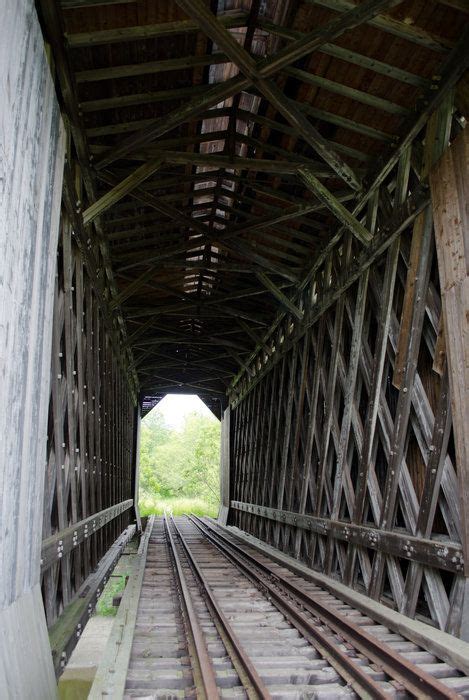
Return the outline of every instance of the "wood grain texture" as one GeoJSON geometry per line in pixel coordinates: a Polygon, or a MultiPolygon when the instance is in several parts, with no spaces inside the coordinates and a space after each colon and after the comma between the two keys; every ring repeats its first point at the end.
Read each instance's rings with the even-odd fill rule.
{"type": "Polygon", "coordinates": [[[0,31],[0,182],[1,198],[0,221],[0,391],[2,398],[0,413],[0,532],[0,626],[2,633],[0,644],[0,666],[7,681],[7,694],[11,697],[51,698],[55,694],[50,653],[47,644],[45,621],[39,593],[39,573],[46,445],[54,280],[65,140],[61,120],[33,2],[8,0],[3,4],[0,31]],[[30,629],[28,648],[29,665],[18,664],[22,655],[18,630],[30,629]]]}

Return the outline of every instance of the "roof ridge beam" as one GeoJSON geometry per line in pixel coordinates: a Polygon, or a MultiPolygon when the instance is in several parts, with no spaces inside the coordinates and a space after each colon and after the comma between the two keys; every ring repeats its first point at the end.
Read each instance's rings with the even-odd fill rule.
{"type": "MultiPolygon", "coordinates": [[[[176,0],[177,4],[191,17],[199,23],[201,28],[232,60],[247,78],[255,84],[257,88],[299,132],[303,138],[332,168],[351,188],[357,190],[361,188],[360,182],[350,166],[345,163],[332,146],[315,128],[296,106],[289,101],[275,83],[271,80],[266,80],[262,75],[261,68],[262,62],[258,65],[252,57],[234,38],[227,29],[221,25],[217,19],[201,0],[176,0]]],[[[298,40],[290,53],[286,54],[282,51],[275,55],[270,63],[280,66],[285,62],[285,56],[288,55],[288,64],[293,60],[291,54],[296,55],[304,45],[309,45],[308,36],[298,40]]],[[[383,4],[387,0],[368,0],[365,5],[383,4]]],[[[397,0],[389,0],[389,2],[397,3],[397,0]]],[[[264,72],[266,66],[264,61],[264,72]]],[[[275,72],[281,68],[277,67],[275,72]]]]}

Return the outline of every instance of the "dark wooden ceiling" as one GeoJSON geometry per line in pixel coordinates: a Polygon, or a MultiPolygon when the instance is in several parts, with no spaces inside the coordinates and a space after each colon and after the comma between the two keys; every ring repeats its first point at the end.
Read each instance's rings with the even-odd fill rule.
{"type": "MultiPolygon", "coordinates": [[[[438,89],[453,50],[462,39],[469,12],[468,0],[369,0],[359,3],[349,0],[211,0],[101,0],[42,0],[38,5],[46,38],[52,43],[62,97],[86,183],[84,224],[96,226],[108,257],[115,286],[112,308],[123,317],[142,391],[148,399],[179,390],[198,392],[219,405],[231,380],[272,323],[280,307],[300,317],[303,311],[290,302],[295,290],[339,226],[366,246],[368,232],[365,223],[352,215],[355,201],[370,179],[424,113],[431,92],[438,89]]],[[[468,89],[461,82],[455,107],[463,113],[468,89]]]]}

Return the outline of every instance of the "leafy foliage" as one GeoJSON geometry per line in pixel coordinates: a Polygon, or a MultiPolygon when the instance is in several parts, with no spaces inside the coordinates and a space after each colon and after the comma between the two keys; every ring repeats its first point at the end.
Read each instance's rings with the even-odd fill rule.
{"type": "Polygon", "coordinates": [[[195,412],[186,415],[182,430],[171,429],[165,423],[162,413],[156,408],[142,420],[140,463],[140,489],[141,499],[144,504],[161,499],[198,499],[205,502],[212,510],[218,505],[219,499],[220,424],[218,420],[195,412]]]}

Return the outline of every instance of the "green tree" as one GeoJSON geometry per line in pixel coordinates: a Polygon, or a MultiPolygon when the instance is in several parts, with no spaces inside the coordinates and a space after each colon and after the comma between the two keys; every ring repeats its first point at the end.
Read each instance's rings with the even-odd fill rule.
{"type": "Polygon", "coordinates": [[[219,473],[220,451],[220,425],[219,421],[197,414],[190,414],[186,419],[184,429],[184,438],[188,447],[188,459],[184,469],[185,487],[187,495],[202,497],[210,503],[219,502],[219,473]]]}
{"type": "Polygon", "coordinates": [[[159,445],[164,445],[170,439],[171,433],[170,429],[166,426],[163,415],[158,409],[154,409],[142,420],[140,442],[140,489],[145,495],[161,494],[161,478],[158,474],[157,467],[157,450],[159,445]]]}
{"type": "Polygon", "coordinates": [[[218,420],[195,412],[187,415],[181,430],[172,430],[166,426],[161,412],[155,409],[142,421],[140,469],[140,488],[144,496],[157,496],[165,498],[178,497],[198,497],[213,505],[217,504],[219,497],[220,424],[218,420]]]}

